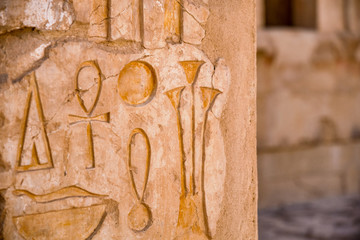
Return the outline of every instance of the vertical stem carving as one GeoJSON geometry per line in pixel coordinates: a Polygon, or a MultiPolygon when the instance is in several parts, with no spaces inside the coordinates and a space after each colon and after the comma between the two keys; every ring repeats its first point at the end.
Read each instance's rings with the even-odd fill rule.
{"type": "Polygon", "coordinates": [[[87,127],[88,144],[89,149],[89,153],[91,161],[91,165],[86,169],[90,169],[95,167],[95,157],[94,150],[93,137],[91,121],[89,121],[87,127]]]}
{"type": "Polygon", "coordinates": [[[139,0],[139,14],[138,12],[139,16],[139,20],[140,36],[142,46],[144,46],[144,4],[143,0],[139,0]]]}
{"type": "Polygon", "coordinates": [[[185,87],[180,87],[170,90],[165,93],[170,100],[176,112],[177,121],[178,135],[179,144],[180,152],[180,159],[181,179],[181,196],[185,196],[187,193],[186,184],[185,163],[185,157],[183,139],[181,119],[180,110],[179,111],[180,104],[181,94],[185,87]]]}
{"type": "Polygon", "coordinates": [[[181,41],[182,27],[182,11],[181,0],[165,0],[165,14],[164,25],[166,37],[166,41],[174,43],[178,43],[181,41]]]}
{"type": "Polygon", "coordinates": [[[191,92],[191,137],[190,141],[191,147],[191,165],[192,167],[190,177],[190,191],[194,196],[196,188],[195,179],[195,93],[194,86],[199,73],[200,67],[205,63],[202,61],[181,61],[180,64],[183,68],[186,75],[187,82],[190,84],[191,92]]]}
{"type": "Polygon", "coordinates": [[[180,95],[184,87],[176,88],[167,92],[166,93],[177,113],[177,120],[181,157],[181,183],[182,191],[180,196],[179,211],[177,227],[176,240],[185,239],[211,239],[208,227],[208,223],[206,210],[205,187],[204,188],[205,182],[205,138],[208,113],[217,95],[221,93],[219,90],[213,88],[201,87],[200,86],[203,112],[203,118],[201,131],[201,135],[200,176],[199,191],[196,191],[195,176],[195,144],[196,140],[195,131],[195,83],[198,76],[200,68],[204,61],[185,61],[179,62],[183,68],[186,75],[186,79],[190,87],[190,92],[191,132],[190,139],[192,167],[190,175],[190,192],[188,193],[184,190],[186,187],[184,159],[184,155],[183,138],[181,124],[179,104],[180,102],[180,95]]]}
{"type": "Polygon", "coordinates": [[[202,95],[201,94],[202,99],[204,112],[203,119],[201,134],[201,157],[200,188],[201,197],[202,205],[202,211],[204,222],[204,226],[206,234],[209,235],[206,207],[205,190],[205,162],[206,158],[205,149],[205,140],[206,128],[208,116],[209,111],[212,106],[217,95],[221,93],[222,92],[216,89],[205,87],[200,87],[202,95]]]}

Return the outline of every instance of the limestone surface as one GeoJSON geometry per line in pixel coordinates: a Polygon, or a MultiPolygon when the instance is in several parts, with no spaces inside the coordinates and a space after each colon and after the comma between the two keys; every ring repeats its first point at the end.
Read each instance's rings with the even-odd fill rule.
{"type": "MultiPolygon", "coordinates": [[[[6,240],[41,239],[230,239],[256,239],[255,81],[255,37],[254,5],[249,3],[223,2],[164,0],[155,1],[59,0],[29,1],[21,8],[14,8],[18,1],[4,1],[4,31],[0,38],[0,206],[0,232],[6,240]],[[232,8],[239,12],[241,8],[249,10],[249,16],[240,16],[248,24],[231,30],[223,29],[219,19],[232,8]],[[228,39],[226,43],[217,38],[220,32],[228,39]],[[238,39],[239,32],[244,32],[244,38],[238,39]],[[238,68],[239,63],[244,63],[248,67],[238,68]]],[[[239,21],[239,14],[233,14],[225,24],[239,21]]]]}

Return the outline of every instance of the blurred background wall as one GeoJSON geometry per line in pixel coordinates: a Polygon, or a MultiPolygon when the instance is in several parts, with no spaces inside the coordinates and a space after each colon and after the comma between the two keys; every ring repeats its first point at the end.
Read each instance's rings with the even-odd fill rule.
{"type": "Polygon", "coordinates": [[[258,122],[258,163],[259,185],[259,230],[260,240],[303,240],[307,239],[360,240],[360,59],[360,0],[257,0],[257,16],[258,36],[257,59],[258,94],[257,98],[258,122]]]}
{"type": "Polygon", "coordinates": [[[257,56],[258,78],[258,151],[259,177],[259,204],[260,208],[280,205],[286,203],[302,202],[326,197],[359,193],[360,187],[360,0],[257,0],[258,42],[257,56]]]}

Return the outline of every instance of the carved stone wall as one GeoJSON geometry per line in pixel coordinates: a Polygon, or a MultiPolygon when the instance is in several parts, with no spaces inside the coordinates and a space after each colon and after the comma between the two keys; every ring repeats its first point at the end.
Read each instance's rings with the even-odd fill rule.
{"type": "Polygon", "coordinates": [[[29,0],[25,1],[4,1],[0,3],[0,141],[0,188],[3,199],[0,203],[0,229],[6,239],[256,239],[256,212],[257,202],[255,116],[255,3],[251,1],[179,0],[29,0]]]}

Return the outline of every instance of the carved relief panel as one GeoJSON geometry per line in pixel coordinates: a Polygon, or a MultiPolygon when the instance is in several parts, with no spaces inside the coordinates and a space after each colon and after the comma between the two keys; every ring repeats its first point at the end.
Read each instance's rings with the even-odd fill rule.
{"type": "Polygon", "coordinates": [[[163,0],[159,1],[139,0],[120,1],[92,0],[87,26],[87,39],[79,41],[66,41],[53,47],[45,61],[14,87],[3,91],[4,96],[15,94],[28,97],[19,99],[22,110],[8,113],[14,118],[22,119],[18,127],[20,134],[7,142],[7,146],[14,145],[17,149],[17,156],[5,151],[3,155],[10,160],[14,171],[13,183],[6,195],[10,202],[6,225],[8,229],[14,230],[11,236],[15,239],[211,239],[216,233],[223,199],[227,160],[225,151],[221,119],[231,83],[230,71],[221,56],[213,63],[198,46],[205,35],[204,26],[210,13],[206,1],[193,1],[163,0]]]}

